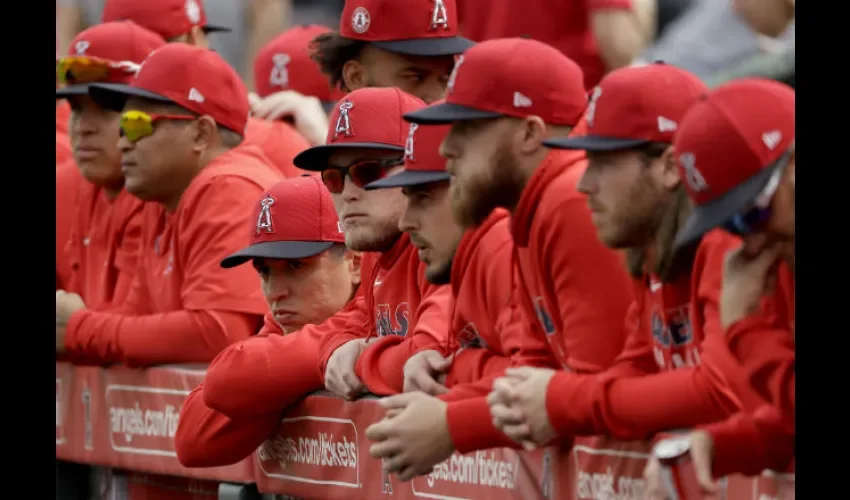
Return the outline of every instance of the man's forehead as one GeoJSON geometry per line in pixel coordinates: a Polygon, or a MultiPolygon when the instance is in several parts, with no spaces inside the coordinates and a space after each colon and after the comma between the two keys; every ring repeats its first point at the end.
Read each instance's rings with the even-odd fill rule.
{"type": "Polygon", "coordinates": [[[374,159],[384,159],[401,157],[403,153],[399,151],[381,149],[345,148],[339,148],[332,153],[329,159],[329,165],[340,167],[345,167],[356,161],[374,159]]]}

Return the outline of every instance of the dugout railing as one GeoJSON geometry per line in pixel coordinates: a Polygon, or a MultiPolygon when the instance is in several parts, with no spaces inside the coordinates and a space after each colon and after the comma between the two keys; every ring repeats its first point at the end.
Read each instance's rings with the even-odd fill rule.
{"type": "MultiPolygon", "coordinates": [[[[79,366],[56,362],[56,458],[94,466],[100,470],[131,471],[165,477],[191,478],[198,484],[215,485],[220,499],[248,500],[292,497],[322,499],[423,498],[444,500],[465,499],[644,499],[643,472],[651,442],[624,442],[602,437],[578,438],[569,449],[552,447],[531,452],[497,449],[453,456],[428,475],[404,484],[382,472],[380,462],[368,454],[369,443],[364,434],[366,427],[384,415],[375,398],[367,397],[350,403],[322,392],[311,395],[285,415],[275,436],[266,441],[252,456],[233,466],[200,469],[183,467],[177,461],[173,440],[183,399],[204,379],[204,366],[165,366],[139,370],[118,366],[106,368],[79,366]]],[[[794,499],[794,476],[767,472],[755,478],[727,477],[722,483],[726,500],[794,499]]]]}

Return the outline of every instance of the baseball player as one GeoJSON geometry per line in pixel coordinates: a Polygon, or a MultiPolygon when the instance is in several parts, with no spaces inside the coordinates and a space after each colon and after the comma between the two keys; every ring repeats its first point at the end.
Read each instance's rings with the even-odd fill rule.
{"type": "MultiPolygon", "coordinates": [[[[745,411],[724,422],[711,424],[693,434],[681,450],[686,453],[689,447],[700,485],[707,494],[718,491],[713,478],[737,472],[752,475],[767,469],[786,471],[793,467],[794,452],[795,370],[794,336],[795,158],[795,93],[789,86],[773,81],[754,78],[734,81],[717,88],[686,114],[675,141],[680,172],[695,208],[676,241],[684,246],[715,226],[742,238],[743,242],[726,260],[720,297],[720,315],[725,334],[718,343],[705,347],[704,362],[718,364],[723,370],[730,366],[742,367],[747,375],[740,384],[733,385],[745,411]]],[[[658,467],[648,466],[649,486],[659,495],[658,467]]]]}
{"type": "Polygon", "coordinates": [[[294,26],[278,36],[261,48],[254,62],[254,79],[257,91],[252,107],[254,116],[268,120],[282,120],[292,123],[311,145],[319,145],[324,143],[328,125],[327,116],[332,110],[336,101],[345,94],[338,89],[331,87],[328,77],[322,73],[316,62],[312,60],[310,45],[315,36],[330,32],[329,28],[318,25],[294,26]]]}
{"type": "Polygon", "coordinates": [[[102,108],[121,110],[119,146],[125,190],[150,204],[143,209],[142,242],[136,274],[126,299],[108,311],[98,311],[86,306],[78,294],[57,295],[57,351],[86,356],[102,363],[121,363],[131,366],[210,361],[224,346],[257,333],[267,308],[253,272],[246,268],[226,272],[217,265],[220,257],[243,246],[242,233],[257,195],[281,178],[257,148],[239,147],[248,115],[247,93],[240,78],[217,53],[184,44],[167,44],[151,53],[129,85],[117,83],[90,84],[89,94],[102,108]]]}
{"type": "Polygon", "coordinates": [[[513,300],[513,277],[510,272],[513,247],[508,211],[495,209],[479,227],[465,231],[452,217],[448,174],[445,169],[445,159],[439,156],[439,146],[448,132],[449,126],[413,126],[406,145],[404,170],[368,185],[366,189],[384,189],[402,187],[407,199],[407,208],[400,221],[400,228],[410,234],[411,241],[419,250],[421,260],[427,265],[426,276],[432,283],[451,283],[454,301],[451,319],[449,358],[436,349],[421,350],[396,367],[372,363],[377,369],[364,371],[364,383],[373,392],[399,393],[402,389],[408,394],[392,400],[406,404],[416,403],[416,409],[402,412],[367,429],[367,436],[377,443],[370,449],[374,457],[385,459],[388,468],[399,471],[400,479],[409,479],[414,472],[407,470],[407,460],[415,461],[415,455],[424,453],[447,457],[453,450],[449,429],[469,426],[468,416],[462,411],[466,401],[486,396],[495,377],[512,364],[546,364],[554,362],[544,341],[537,340],[537,360],[528,359],[531,342],[522,335],[523,320],[513,300]],[[395,378],[390,368],[404,374],[404,387],[393,387],[391,380],[395,378]]]}
{"type": "MultiPolygon", "coordinates": [[[[469,49],[459,58],[449,82],[446,102],[407,114],[406,119],[421,126],[454,123],[440,149],[452,178],[452,205],[454,216],[468,228],[483,223],[495,207],[506,207],[511,213],[511,229],[515,245],[513,254],[519,287],[517,294],[526,329],[523,335],[545,341],[557,365],[581,373],[595,373],[608,367],[622,348],[625,332],[623,325],[626,310],[632,299],[630,280],[618,255],[598,242],[585,201],[575,188],[586,166],[584,154],[549,152],[541,142],[548,137],[564,135],[578,125],[587,103],[580,69],[558,51],[542,43],[525,39],[488,40],[469,49]],[[501,82],[497,92],[486,90],[493,81],[501,82]]],[[[486,396],[465,402],[464,415],[467,424],[450,429],[453,446],[460,453],[497,446],[508,446],[514,443],[492,425],[486,396]]],[[[410,466],[413,474],[427,472],[438,457],[432,456],[410,466]]],[[[412,403],[406,411],[418,411],[412,403]]]]}
{"type": "Polygon", "coordinates": [[[64,85],[56,91],[57,100],[67,100],[72,110],[69,130],[74,150],[74,160],[56,169],[57,212],[57,288],[80,295],[90,308],[99,309],[122,303],[128,292],[136,270],[137,255],[141,241],[141,215],[144,203],[125,191],[118,140],[120,113],[100,106],[87,94],[91,83],[127,83],[135,74],[140,64],[148,54],[166,43],[158,35],[130,22],[125,21],[100,24],[78,34],[71,45],[69,54],[57,62],[57,75],[64,85]]]}
{"type": "MultiPolygon", "coordinates": [[[[331,195],[316,177],[300,177],[279,182],[258,199],[250,223],[250,245],[223,260],[220,264],[226,269],[251,263],[261,278],[262,290],[270,311],[265,317],[265,323],[258,336],[291,335],[293,339],[305,325],[318,325],[339,311],[353,298],[360,280],[359,256],[346,248],[331,195]]],[[[175,443],[178,459],[186,467],[203,467],[233,463],[251,454],[279,426],[280,412],[234,421],[204,404],[204,386],[203,382],[188,396],[182,408],[175,443]]]]}
{"type": "Polygon", "coordinates": [[[458,2],[458,7],[462,34],[476,41],[484,41],[489,39],[526,36],[553,46],[579,65],[584,75],[585,88],[591,90],[608,71],[629,65],[655,37],[656,11],[656,0],[525,0],[520,4],[512,2],[495,2],[491,0],[463,0],[458,2]]]}
{"type": "MultiPolygon", "coordinates": [[[[208,24],[202,0],[105,0],[102,18],[103,22],[115,20],[130,20],[160,35],[169,42],[187,44],[205,49],[208,49],[207,33],[230,31],[230,28],[208,24]]],[[[245,138],[244,144],[258,146],[275,167],[286,177],[300,176],[304,173],[294,167],[292,161],[296,154],[309,146],[307,140],[288,124],[274,123],[249,116],[245,130],[240,132],[245,138]]]]}
{"type": "Polygon", "coordinates": [[[319,35],[314,42],[314,58],[333,85],[347,92],[366,87],[396,87],[429,103],[444,97],[448,77],[455,57],[474,43],[458,35],[456,0],[346,0],[340,20],[340,31],[319,35]]]}
{"type": "Polygon", "coordinates": [[[600,239],[609,247],[626,250],[636,296],[627,321],[630,336],[622,353],[602,377],[560,372],[554,375],[532,370],[496,382],[491,399],[491,413],[506,434],[531,446],[543,446],[555,437],[607,435],[624,440],[643,439],[660,431],[720,420],[737,408],[738,401],[715,371],[701,366],[701,347],[710,337],[722,338],[717,300],[725,253],[739,244],[736,238],[719,231],[680,249],[674,247],[674,237],[690,210],[682,178],[676,168],[672,141],[684,114],[709,89],[692,74],[661,62],[652,65],[620,69],[608,74],[593,91],[586,118],[589,132],[587,136],[552,139],[544,143],[553,148],[587,151],[589,164],[577,188],[588,196],[588,203],[600,239]]]}
{"type": "MultiPolygon", "coordinates": [[[[341,100],[332,116],[326,145],[308,149],[295,159],[298,167],[321,171],[321,179],[334,197],[347,248],[364,252],[362,271],[363,286],[346,308],[319,325],[308,325],[292,335],[252,338],[227,349],[209,366],[205,382],[204,400],[208,406],[236,420],[264,415],[279,415],[289,406],[306,395],[325,386],[336,394],[351,399],[364,391],[361,364],[355,365],[369,338],[382,337],[376,343],[395,335],[417,338],[421,346],[446,345],[451,289],[431,284],[424,278],[424,268],[407,236],[399,231],[398,224],[404,205],[403,195],[397,190],[364,191],[363,186],[397,170],[401,164],[408,133],[402,114],[423,107],[424,102],[397,89],[358,89],[341,100]]],[[[406,359],[410,354],[390,347],[388,353],[406,359]]]]}

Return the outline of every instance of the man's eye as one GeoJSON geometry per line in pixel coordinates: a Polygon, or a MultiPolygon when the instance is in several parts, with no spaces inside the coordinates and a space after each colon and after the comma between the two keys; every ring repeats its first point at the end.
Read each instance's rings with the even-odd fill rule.
{"type": "Polygon", "coordinates": [[[270,269],[266,266],[258,266],[260,267],[256,267],[256,269],[258,273],[261,277],[266,278],[270,273],[270,269]]]}

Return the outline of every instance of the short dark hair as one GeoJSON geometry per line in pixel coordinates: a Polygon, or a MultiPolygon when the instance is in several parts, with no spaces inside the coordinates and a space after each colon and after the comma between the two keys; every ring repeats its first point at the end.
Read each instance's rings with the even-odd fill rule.
{"type": "Polygon", "coordinates": [[[346,62],[359,57],[362,49],[366,46],[367,42],[345,38],[337,32],[329,32],[317,36],[310,44],[310,56],[319,66],[322,72],[329,77],[332,86],[347,92],[351,90],[346,87],[343,75],[343,68],[346,62]]]}

